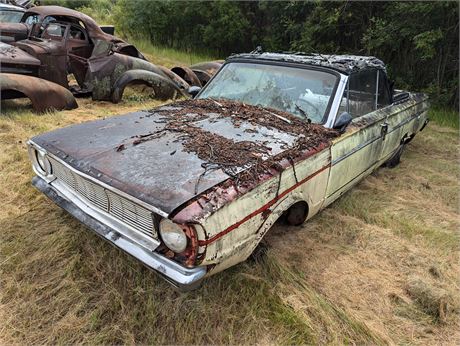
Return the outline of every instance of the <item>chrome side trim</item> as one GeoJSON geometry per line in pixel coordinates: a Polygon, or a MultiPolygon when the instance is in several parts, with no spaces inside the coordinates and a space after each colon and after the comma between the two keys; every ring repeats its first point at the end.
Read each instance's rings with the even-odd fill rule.
{"type": "MultiPolygon", "coordinates": [[[[168,217],[169,214],[159,209],[158,208],[140,200],[126,193],[111,186],[80,171],[74,168],[56,156],[48,152],[44,149],[35,143],[31,139],[26,144],[33,146],[39,150],[43,151],[52,158],[56,160],[75,173],[101,186],[106,189],[115,193],[133,202],[138,204],[163,217],[168,217]]],[[[35,173],[39,176],[43,178],[42,175],[34,169],[35,173]]]]}
{"type": "Polygon", "coordinates": [[[344,155],[336,159],[331,162],[331,166],[333,166],[339,163],[350,156],[362,149],[368,145],[372,144],[372,143],[381,138],[381,136],[377,136],[377,137],[372,138],[369,140],[360,144],[344,155]]]}
{"type": "MultiPolygon", "coordinates": [[[[358,151],[371,144],[377,140],[381,138],[381,136],[377,136],[377,137],[372,138],[363,143],[360,144],[347,153],[343,156],[337,158],[331,162],[331,166],[335,166],[334,165],[339,163],[345,159],[352,155],[358,151]]],[[[422,111],[418,112],[411,116],[392,128],[387,133],[387,135],[393,132],[399,128],[405,125],[419,116],[428,110],[428,108],[424,108],[422,111]]]]}
{"type": "Polygon", "coordinates": [[[387,135],[401,127],[408,123],[416,118],[420,117],[422,114],[428,111],[428,108],[424,108],[419,112],[416,113],[410,117],[406,119],[397,125],[392,128],[390,132],[390,129],[387,133],[387,135]]]}
{"type": "Polygon", "coordinates": [[[113,245],[119,248],[132,256],[149,268],[154,270],[159,273],[162,277],[175,286],[183,290],[189,290],[197,287],[202,279],[207,273],[206,267],[202,267],[186,268],[175,262],[170,260],[155,252],[145,249],[121,232],[112,228],[112,224],[107,224],[94,216],[87,212],[84,205],[78,204],[78,200],[74,201],[70,200],[54,187],[41,178],[37,176],[32,179],[32,184],[59,206],[65,210],[78,220],[84,224],[98,235],[106,240],[113,245]]]}

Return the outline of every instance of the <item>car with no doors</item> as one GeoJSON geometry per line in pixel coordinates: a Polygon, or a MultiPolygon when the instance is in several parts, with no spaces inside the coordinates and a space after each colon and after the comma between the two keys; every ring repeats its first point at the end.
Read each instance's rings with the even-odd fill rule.
{"type": "Polygon", "coordinates": [[[28,141],[29,153],[36,175],[32,184],[100,236],[157,272],[174,285],[183,289],[195,288],[205,277],[215,274],[248,258],[274,223],[281,217],[290,224],[300,225],[331,203],[382,164],[393,166],[398,163],[404,147],[427,123],[428,98],[423,94],[394,90],[382,61],[374,57],[304,54],[269,53],[257,52],[230,56],[217,73],[192,100],[180,101],[152,109],[75,125],[39,135],[28,141]]]}

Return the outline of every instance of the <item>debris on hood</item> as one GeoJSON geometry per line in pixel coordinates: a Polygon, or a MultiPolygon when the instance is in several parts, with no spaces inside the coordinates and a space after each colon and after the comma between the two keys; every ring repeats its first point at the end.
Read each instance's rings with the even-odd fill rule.
{"type": "MultiPolygon", "coordinates": [[[[326,143],[339,134],[336,130],[327,129],[320,125],[308,123],[288,113],[273,109],[254,106],[238,102],[226,100],[200,99],[202,100],[187,100],[173,103],[159,109],[152,110],[166,125],[157,132],[135,136],[132,145],[136,145],[160,137],[162,133],[169,132],[179,133],[185,150],[190,153],[194,153],[203,161],[204,175],[210,170],[221,170],[234,179],[239,186],[255,184],[262,175],[282,169],[279,164],[279,160],[286,159],[292,162],[301,156],[306,151],[326,143]],[[273,155],[272,148],[263,143],[254,142],[249,140],[237,141],[201,127],[196,123],[217,115],[216,119],[229,118],[235,128],[239,128],[242,123],[251,124],[253,128],[245,129],[244,132],[257,133],[259,127],[272,128],[284,133],[293,135],[297,139],[292,143],[283,143],[281,152],[273,155]]],[[[123,143],[123,147],[119,146],[115,150],[120,151],[126,147],[123,143]]]]}

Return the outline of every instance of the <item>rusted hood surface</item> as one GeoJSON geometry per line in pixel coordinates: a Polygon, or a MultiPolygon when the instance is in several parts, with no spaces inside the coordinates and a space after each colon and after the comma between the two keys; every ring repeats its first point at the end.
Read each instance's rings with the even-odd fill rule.
{"type": "MultiPolygon", "coordinates": [[[[242,145],[239,155],[266,159],[276,156],[293,145],[299,136],[273,127],[263,126],[229,116],[220,112],[218,107],[205,108],[212,100],[188,100],[173,105],[160,107],[150,111],[142,111],[91,122],[75,125],[37,136],[31,140],[77,169],[154,206],[168,214],[200,193],[247,169],[250,163],[244,161],[227,164],[221,161],[219,151],[231,150],[234,142],[235,147],[242,145]],[[194,108],[198,103],[202,106],[194,108]]],[[[260,116],[273,117],[273,113],[260,112],[260,116]]]]}
{"type": "Polygon", "coordinates": [[[23,23],[0,23],[0,36],[3,37],[3,36],[8,37],[8,36],[21,38],[26,38],[29,30],[27,25],[23,23]]]}
{"type": "Polygon", "coordinates": [[[16,47],[0,42],[0,64],[4,64],[7,63],[12,64],[27,65],[40,66],[40,61],[34,57],[22,50],[16,47]]]}

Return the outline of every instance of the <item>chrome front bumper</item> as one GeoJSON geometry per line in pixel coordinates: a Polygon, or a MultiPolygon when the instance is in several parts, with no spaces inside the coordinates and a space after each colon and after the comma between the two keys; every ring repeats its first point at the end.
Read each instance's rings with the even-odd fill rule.
{"type": "Polygon", "coordinates": [[[90,215],[85,211],[83,205],[78,205],[70,200],[42,178],[35,176],[32,180],[33,185],[47,196],[54,202],[97,234],[109,242],[137,259],[149,268],[154,270],[176,287],[182,290],[188,290],[196,288],[206,273],[206,267],[186,268],[174,262],[155,252],[143,248],[121,233],[112,228],[90,215]]]}

